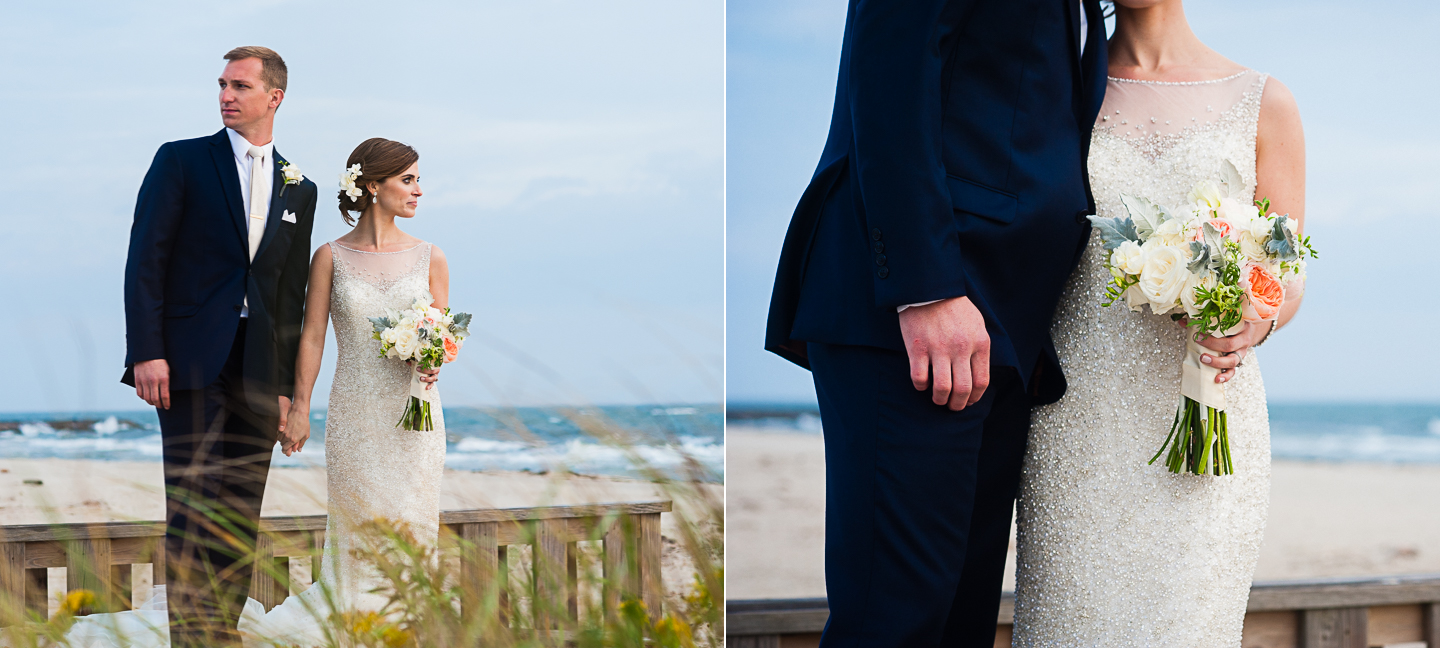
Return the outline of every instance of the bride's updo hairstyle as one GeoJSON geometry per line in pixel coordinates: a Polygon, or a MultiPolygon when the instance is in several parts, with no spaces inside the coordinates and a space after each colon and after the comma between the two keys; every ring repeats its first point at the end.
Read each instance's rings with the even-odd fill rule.
{"type": "Polygon", "coordinates": [[[386,180],[402,173],[418,160],[419,156],[417,151],[407,144],[378,137],[366,140],[357,146],[350,155],[346,164],[346,170],[357,164],[361,165],[361,173],[355,180],[355,184],[364,194],[353,199],[343,188],[338,193],[339,209],[345,222],[353,227],[357,221],[350,212],[360,213],[373,203],[373,195],[365,188],[368,182],[382,183],[386,180]]]}

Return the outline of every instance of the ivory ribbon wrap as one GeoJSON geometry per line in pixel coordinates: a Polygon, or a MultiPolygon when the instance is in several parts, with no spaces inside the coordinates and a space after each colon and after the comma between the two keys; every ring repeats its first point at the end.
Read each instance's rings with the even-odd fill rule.
{"type": "MultiPolygon", "coordinates": [[[[1218,411],[1225,411],[1226,405],[1224,385],[1214,381],[1221,371],[1201,362],[1201,354],[1220,355],[1219,353],[1208,349],[1198,344],[1192,339],[1187,339],[1187,352],[1182,364],[1182,376],[1181,391],[1182,395],[1218,411]]],[[[1246,322],[1242,321],[1229,330],[1223,332],[1216,337],[1226,337],[1235,335],[1245,330],[1246,322]]]]}
{"type": "Polygon", "coordinates": [[[1191,340],[1187,340],[1186,354],[1182,364],[1181,394],[1201,404],[1223,411],[1226,406],[1224,385],[1214,382],[1221,370],[1201,362],[1201,354],[1209,353],[1216,356],[1216,352],[1211,351],[1191,340]]]}
{"type": "Polygon", "coordinates": [[[421,382],[421,374],[418,369],[413,369],[412,375],[410,395],[424,402],[431,403],[435,401],[436,390],[432,389],[429,390],[425,389],[427,383],[421,382]]]}

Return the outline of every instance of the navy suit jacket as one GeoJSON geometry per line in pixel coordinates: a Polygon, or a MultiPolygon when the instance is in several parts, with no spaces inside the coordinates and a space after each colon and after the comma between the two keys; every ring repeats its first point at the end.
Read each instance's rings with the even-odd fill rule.
{"type": "Polygon", "coordinates": [[[968,295],[986,319],[994,365],[1015,367],[1042,403],[1058,399],[1065,387],[1048,333],[1056,303],[1090,231],[1086,215],[1094,213],[1086,164],[1090,134],[1102,100],[1106,79],[1105,31],[1098,0],[1083,0],[1089,29],[1082,57],[1078,0],[850,0],[830,133],[818,167],[796,208],[782,250],[769,313],[765,348],[807,368],[805,342],[864,345],[903,351],[897,306],[968,295]],[[1031,384],[1032,374],[1044,361],[1039,383],[1031,384]]]}
{"type": "Polygon", "coordinates": [[[284,185],[280,153],[276,150],[271,205],[258,251],[251,262],[242,190],[229,137],[224,129],[212,136],[166,143],[160,147],[139,191],[129,245],[124,284],[127,347],[126,370],[122,382],[133,386],[133,364],[163,357],[170,364],[170,390],[200,389],[212,383],[218,376],[235,342],[242,303],[249,300],[243,373],[251,406],[263,413],[278,408],[274,396],[293,394],[295,360],[303,314],[317,188],[308,178],[295,185],[284,185]],[[281,220],[286,210],[295,216],[294,222],[281,220]]]}

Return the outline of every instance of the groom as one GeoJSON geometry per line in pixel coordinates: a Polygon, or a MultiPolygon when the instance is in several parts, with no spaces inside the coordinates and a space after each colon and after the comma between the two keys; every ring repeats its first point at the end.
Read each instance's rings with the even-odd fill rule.
{"type": "Polygon", "coordinates": [[[220,114],[225,128],[211,136],[162,144],[139,190],[125,271],[127,368],[122,381],[157,409],[162,433],[167,506],[166,579],[173,646],[240,645],[235,627],[249,589],[256,532],[272,449],[288,413],[308,273],[310,242],[317,191],[276,150],[272,137],[275,113],[285,97],[287,69],[279,54],[263,46],[231,49],[219,81],[220,114]]]}
{"type": "Polygon", "coordinates": [[[830,133],[817,170],[799,202],[784,242],[770,308],[765,348],[812,371],[825,432],[827,472],[826,569],[830,615],[822,647],[993,646],[1013,508],[1032,407],[1059,399],[1066,387],[1048,331],[1062,287],[1090,233],[1086,215],[1094,212],[1086,168],[1088,145],[1106,82],[1105,34],[1098,0],[851,0],[830,133]]]}

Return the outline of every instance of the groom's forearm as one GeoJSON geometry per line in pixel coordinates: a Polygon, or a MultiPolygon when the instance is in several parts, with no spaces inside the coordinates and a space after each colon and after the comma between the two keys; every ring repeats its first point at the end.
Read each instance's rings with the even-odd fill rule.
{"type": "Polygon", "coordinates": [[[126,322],[127,353],[130,364],[163,358],[165,354],[163,331],[164,288],[171,252],[182,217],[184,184],[178,158],[170,144],[160,146],[142,184],[137,199],[128,250],[124,279],[124,298],[126,322]]]}
{"type": "Polygon", "coordinates": [[[307,282],[309,273],[310,244],[314,221],[315,199],[313,193],[307,206],[302,210],[279,283],[276,315],[277,351],[279,358],[279,393],[290,397],[295,392],[296,361],[299,351],[307,282]]]}
{"type": "Polygon", "coordinates": [[[851,40],[848,76],[844,81],[853,121],[853,144],[849,155],[857,173],[865,213],[867,242],[871,249],[875,306],[888,309],[968,294],[960,260],[959,236],[948,187],[942,147],[944,52],[940,42],[955,38],[961,18],[973,1],[917,0],[868,0],[857,3],[848,36],[851,40]]]}

